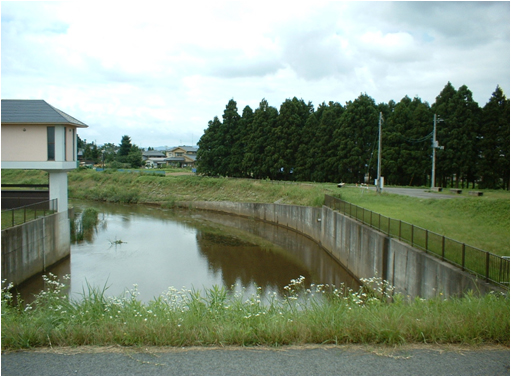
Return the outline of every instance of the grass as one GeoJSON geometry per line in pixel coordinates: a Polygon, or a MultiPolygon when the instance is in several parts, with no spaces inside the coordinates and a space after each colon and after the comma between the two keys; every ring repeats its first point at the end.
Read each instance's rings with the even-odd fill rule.
{"type": "Polygon", "coordinates": [[[71,226],[71,237],[73,242],[78,241],[82,241],[90,238],[95,228],[98,223],[98,210],[94,208],[87,208],[70,222],[71,226]]]}
{"type": "MultiPolygon", "coordinates": [[[[335,183],[290,183],[261,180],[234,179],[191,176],[157,176],[140,173],[126,173],[111,171],[99,173],[89,169],[71,171],[68,175],[70,198],[96,200],[123,203],[158,203],[165,207],[173,207],[177,201],[226,201],[292,204],[317,207],[322,205],[325,194],[340,196],[344,200],[388,217],[406,222],[464,243],[500,255],[510,255],[510,195],[508,191],[483,190],[483,197],[471,197],[465,189],[461,195],[452,194],[456,199],[422,199],[385,193],[378,195],[374,192],[353,187],[337,188],[335,183]]],[[[36,171],[2,170],[2,182],[7,183],[48,183],[47,173],[36,171]]]]}
{"type": "Polygon", "coordinates": [[[356,205],[394,219],[403,221],[464,243],[502,256],[510,254],[510,239],[509,235],[510,223],[510,205],[509,192],[505,191],[484,190],[484,195],[480,197],[463,196],[450,199],[421,199],[387,193],[379,195],[374,192],[352,187],[348,187],[337,192],[337,196],[346,201],[356,205]]]}
{"type": "Polygon", "coordinates": [[[293,280],[286,288],[287,294],[283,299],[273,295],[263,302],[258,292],[248,297],[241,291],[231,291],[216,287],[203,291],[170,289],[145,305],[139,300],[137,286],[118,297],[106,296],[107,289],[87,286],[81,300],[71,301],[62,293],[66,286],[55,275],[49,275],[45,280],[47,288],[39,294],[31,305],[13,305],[13,298],[7,287],[2,290],[2,350],[8,350],[46,346],[71,346],[92,345],[153,346],[260,345],[275,346],[293,344],[343,344],[364,343],[393,345],[411,343],[503,344],[509,346],[510,296],[494,293],[483,296],[467,293],[464,297],[444,299],[441,294],[436,299],[405,301],[401,295],[392,295],[393,288],[386,282],[376,279],[365,280],[362,288],[356,292],[341,286],[307,286],[303,277],[293,280]]]}

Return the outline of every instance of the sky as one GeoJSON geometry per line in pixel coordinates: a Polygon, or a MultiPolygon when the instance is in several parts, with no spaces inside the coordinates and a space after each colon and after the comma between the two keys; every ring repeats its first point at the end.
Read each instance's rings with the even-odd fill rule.
{"type": "Polygon", "coordinates": [[[344,104],[365,93],[379,103],[417,97],[431,104],[449,81],[457,89],[465,84],[472,92],[474,100],[483,108],[499,84],[508,98],[510,91],[510,2],[436,2],[238,1],[105,1],[34,2],[1,1],[1,99],[43,99],[89,126],[77,134],[88,142],[120,144],[123,135],[130,136],[132,143],[143,148],[195,145],[214,116],[221,118],[228,101],[235,99],[240,115],[246,105],[255,110],[263,98],[278,109],[285,100],[296,97],[317,107],[324,102],[334,101],[344,104]]]}

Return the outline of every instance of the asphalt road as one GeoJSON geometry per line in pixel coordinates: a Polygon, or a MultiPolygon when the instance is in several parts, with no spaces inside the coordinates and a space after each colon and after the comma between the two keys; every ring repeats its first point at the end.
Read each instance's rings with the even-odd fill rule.
{"type": "MultiPolygon", "coordinates": [[[[452,199],[458,197],[460,197],[453,194],[442,193],[432,192],[426,189],[402,188],[384,187],[383,192],[414,197],[422,198],[427,199],[433,198],[440,199],[452,199]]],[[[365,188],[360,188],[360,190],[370,190],[375,191],[377,186],[370,185],[365,188]]]]}
{"type": "Polygon", "coordinates": [[[197,348],[131,348],[113,347],[65,348],[15,352],[2,354],[1,365],[1,374],[5,376],[12,375],[103,375],[239,375],[338,375],[465,375],[510,375],[510,349],[504,347],[466,348],[450,346],[389,348],[377,346],[305,346],[295,347],[265,348],[261,347],[197,348]]]}

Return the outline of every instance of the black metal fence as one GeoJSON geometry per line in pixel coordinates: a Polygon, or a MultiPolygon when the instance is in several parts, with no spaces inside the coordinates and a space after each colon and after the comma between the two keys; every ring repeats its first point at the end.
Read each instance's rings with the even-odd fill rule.
{"type": "Polygon", "coordinates": [[[379,214],[334,197],[325,194],[325,205],[384,233],[391,237],[396,238],[459,267],[463,270],[473,273],[487,281],[509,288],[510,276],[510,262],[509,257],[503,257],[465,244],[414,225],[379,214]]]}
{"type": "Polygon", "coordinates": [[[28,205],[7,210],[1,212],[1,228],[3,229],[11,227],[22,224],[29,221],[55,213],[57,209],[57,199],[52,199],[28,205]]]}

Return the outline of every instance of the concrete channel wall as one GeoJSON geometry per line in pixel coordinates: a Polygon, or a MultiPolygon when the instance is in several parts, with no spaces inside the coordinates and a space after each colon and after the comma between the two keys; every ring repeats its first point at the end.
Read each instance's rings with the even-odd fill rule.
{"type": "Polygon", "coordinates": [[[2,279],[17,285],[35,275],[44,271],[48,267],[70,255],[70,225],[67,211],[57,213],[28,222],[21,225],[3,230],[1,238],[2,266],[1,275],[2,279]]]}
{"type": "Polygon", "coordinates": [[[189,202],[177,204],[189,208],[227,213],[257,219],[294,230],[314,240],[319,244],[356,277],[361,278],[378,277],[388,281],[401,293],[412,298],[416,297],[429,298],[442,294],[446,297],[460,295],[469,290],[479,293],[486,293],[496,288],[450,264],[377,231],[325,206],[321,208],[275,204],[222,202],[189,202]]]}

